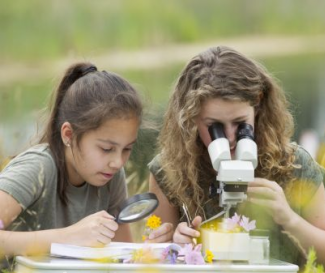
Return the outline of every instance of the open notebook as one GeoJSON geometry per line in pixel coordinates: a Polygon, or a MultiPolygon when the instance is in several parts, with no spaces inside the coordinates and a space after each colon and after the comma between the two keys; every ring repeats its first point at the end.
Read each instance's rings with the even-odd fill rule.
{"type": "Polygon", "coordinates": [[[82,259],[100,259],[104,258],[125,259],[130,258],[135,250],[143,248],[151,248],[154,255],[159,259],[163,251],[168,247],[178,252],[182,248],[178,245],[173,243],[131,243],[117,242],[113,242],[108,245],[101,248],[87,247],[65,244],[52,243],[51,246],[50,256],[61,257],[73,258],[82,259]]]}

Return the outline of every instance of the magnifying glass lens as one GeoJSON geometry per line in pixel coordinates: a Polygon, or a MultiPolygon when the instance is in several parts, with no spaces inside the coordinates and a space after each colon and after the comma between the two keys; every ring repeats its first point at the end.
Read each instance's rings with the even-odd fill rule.
{"type": "Polygon", "coordinates": [[[134,222],[140,220],[149,215],[157,208],[158,204],[158,200],[155,194],[151,193],[143,193],[131,197],[123,204],[117,217],[117,222],[123,223],[127,223],[134,222]]]}
{"type": "Polygon", "coordinates": [[[137,219],[143,215],[147,215],[149,211],[149,215],[154,208],[155,208],[156,202],[151,200],[142,200],[144,201],[139,201],[135,203],[130,205],[127,207],[120,213],[119,218],[124,221],[127,221],[137,219]]]}

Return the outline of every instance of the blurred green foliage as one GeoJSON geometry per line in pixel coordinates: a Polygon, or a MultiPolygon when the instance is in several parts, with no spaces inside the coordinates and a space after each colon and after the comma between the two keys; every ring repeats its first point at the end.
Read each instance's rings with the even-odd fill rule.
{"type": "MultiPolygon", "coordinates": [[[[284,88],[292,105],[292,110],[296,119],[296,131],[295,138],[296,140],[303,128],[315,127],[309,122],[314,119],[313,105],[319,105],[319,100],[318,94],[322,84],[320,81],[324,72],[325,54],[303,54],[305,55],[283,56],[263,59],[259,59],[267,68],[279,81],[284,88]]],[[[24,81],[12,82],[8,84],[0,85],[1,90],[0,95],[0,122],[5,120],[14,122],[21,117],[31,113],[34,117],[38,115],[41,109],[47,106],[49,95],[58,83],[58,82],[49,77],[43,78],[36,81],[24,81]]],[[[119,74],[127,79],[139,90],[144,94],[144,98],[146,109],[159,113],[158,116],[162,115],[163,109],[180,72],[185,64],[175,64],[167,67],[145,70],[133,70],[119,71],[119,74]],[[162,109],[156,112],[157,107],[162,109]]]]}
{"type": "Polygon", "coordinates": [[[4,85],[0,85],[1,86],[0,99],[0,121],[7,119],[11,120],[16,119],[25,113],[30,113],[34,111],[38,111],[42,109],[41,108],[46,106],[48,98],[48,95],[53,88],[52,83],[48,80],[43,79],[39,79],[39,82],[31,82],[21,81],[4,85]]]}
{"type": "Polygon", "coordinates": [[[12,1],[0,0],[0,42],[2,61],[17,60],[27,60],[54,59],[71,51],[75,54],[83,54],[88,51],[99,54],[110,49],[129,49],[158,46],[162,44],[179,43],[187,43],[200,40],[201,42],[213,40],[222,37],[230,37],[248,35],[270,34],[312,35],[325,33],[325,17],[322,13],[325,9],[325,1],[313,0],[265,0],[261,1],[251,0],[199,0],[154,0],[98,0],[94,1],[84,0],[54,0],[50,1],[38,0],[18,0],[12,1]]]}
{"type": "MultiPolygon", "coordinates": [[[[94,1],[84,0],[32,0],[26,1],[20,0],[10,1],[0,0],[0,55],[2,68],[17,63],[25,63],[25,70],[18,70],[20,74],[29,69],[47,70],[49,64],[72,55],[77,57],[99,56],[118,50],[125,52],[140,49],[162,48],[166,45],[217,41],[223,38],[262,36],[274,35],[279,36],[294,35],[307,37],[325,33],[325,17],[322,12],[325,8],[325,1],[319,0],[226,0],[153,0],[98,0],[94,1]]],[[[260,60],[281,82],[295,107],[294,111],[297,126],[296,139],[302,128],[308,128],[315,112],[305,110],[317,102],[318,97],[312,94],[317,94],[320,87],[320,74],[324,69],[325,57],[323,53],[306,54],[298,56],[280,56],[260,60]]],[[[30,119],[36,120],[39,115],[39,111],[47,105],[49,95],[58,83],[50,72],[40,75],[31,73],[32,77],[16,77],[0,83],[0,122],[8,124],[16,122],[31,115],[30,119]]],[[[131,82],[144,94],[146,107],[156,114],[148,116],[160,126],[165,104],[184,63],[176,62],[170,65],[157,68],[124,70],[116,71],[131,82]]],[[[137,178],[140,184],[146,177],[147,173],[146,165],[155,153],[155,142],[157,131],[144,130],[140,131],[139,140],[131,159],[130,172],[137,171],[137,178]]],[[[17,132],[13,132],[13,138],[25,133],[18,127],[17,132]]],[[[18,72],[9,69],[7,75],[18,72]]]]}

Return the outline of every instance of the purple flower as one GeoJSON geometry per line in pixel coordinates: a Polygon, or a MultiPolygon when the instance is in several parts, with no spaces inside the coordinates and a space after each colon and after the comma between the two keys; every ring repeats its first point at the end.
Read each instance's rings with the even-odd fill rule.
{"type": "Polygon", "coordinates": [[[205,262],[201,252],[202,245],[200,244],[196,246],[193,248],[192,244],[187,244],[180,250],[179,255],[184,255],[185,259],[185,263],[188,264],[198,265],[205,264],[205,262]]]}
{"type": "Polygon", "coordinates": [[[248,231],[252,230],[256,228],[256,222],[257,221],[253,220],[249,222],[249,218],[248,218],[244,216],[242,216],[242,218],[239,224],[240,224],[240,225],[245,231],[250,232],[248,231]]]}
{"type": "Polygon", "coordinates": [[[224,219],[225,227],[228,231],[235,232],[240,232],[244,231],[248,232],[256,228],[256,221],[254,220],[249,222],[249,218],[244,216],[241,216],[236,213],[235,214],[233,217],[224,219]]]}
{"type": "Polygon", "coordinates": [[[201,252],[202,244],[199,244],[194,247],[194,251],[202,253],[201,252]]]}
{"type": "Polygon", "coordinates": [[[238,225],[236,221],[235,223],[231,218],[228,218],[224,219],[224,221],[226,230],[230,231],[235,229],[238,225]]]}
{"type": "Polygon", "coordinates": [[[193,251],[189,253],[185,256],[185,262],[186,264],[199,265],[205,264],[204,258],[203,258],[201,253],[199,252],[193,251]]]}
{"type": "Polygon", "coordinates": [[[163,251],[161,255],[161,260],[162,262],[166,261],[171,264],[176,264],[177,256],[177,251],[175,251],[169,246],[167,247],[166,247],[163,251]]]}
{"type": "Polygon", "coordinates": [[[169,246],[165,248],[161,254],[161,261],[162,261],[166,260],[168,256],[170,251],[170,247],[169,246]]]}
{"type": "Polygon", "coordinates": [[[4,229],[4,225],[2,220],[0,218],[0,230],[4,229]]]}
{"type": "Polygon", "coordinates": [[[236,213],[235,214],[231,219],[232,222],[236,224],[239,224],[241,217],[241,216],[236,213]]]}
{"type": "Polygon", "coordinates": [[[193,245],[191,244],[185,244],[185,245],[184,247],[180,249],[179,254],[179,255],[184,256],[186,256],[189,252],[193,251],[193,245]]]}
{"type": "Polygon", "coordinates": [[[237,228],[239,227],[240,219],[241,221],[241,216],[236,213],[235,214],[233,217],[224,219],[225,227],[228,231],[233,231],[237,228]]]}
{"type": "Polygon", "coordinates": [[[176,264],[177,258],[177,256],[176,252],[172,252],[172,253],[168,258],[167,260],[172,264],[176,264]]]}

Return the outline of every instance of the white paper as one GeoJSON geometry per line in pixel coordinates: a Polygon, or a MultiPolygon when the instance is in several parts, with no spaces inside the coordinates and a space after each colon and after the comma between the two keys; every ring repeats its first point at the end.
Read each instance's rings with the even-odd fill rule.
{"type": "Polygon", "coordinates": [[[179,251],[181,247],[179,245],[171,243],[129,243],[117,242],[113,242],[103,248],[86,247],[74,245],[53,243],[51,244],[51,248],[50,255],[58,257],[65,257],[81,259],[96,259],[107,258],[126,259],[131,257],[133,252],[138,249],[145,248],[151,248],[155,257],[159,258],[164,250],[168,247],[170,247],[174,250],[179,251]]]}

